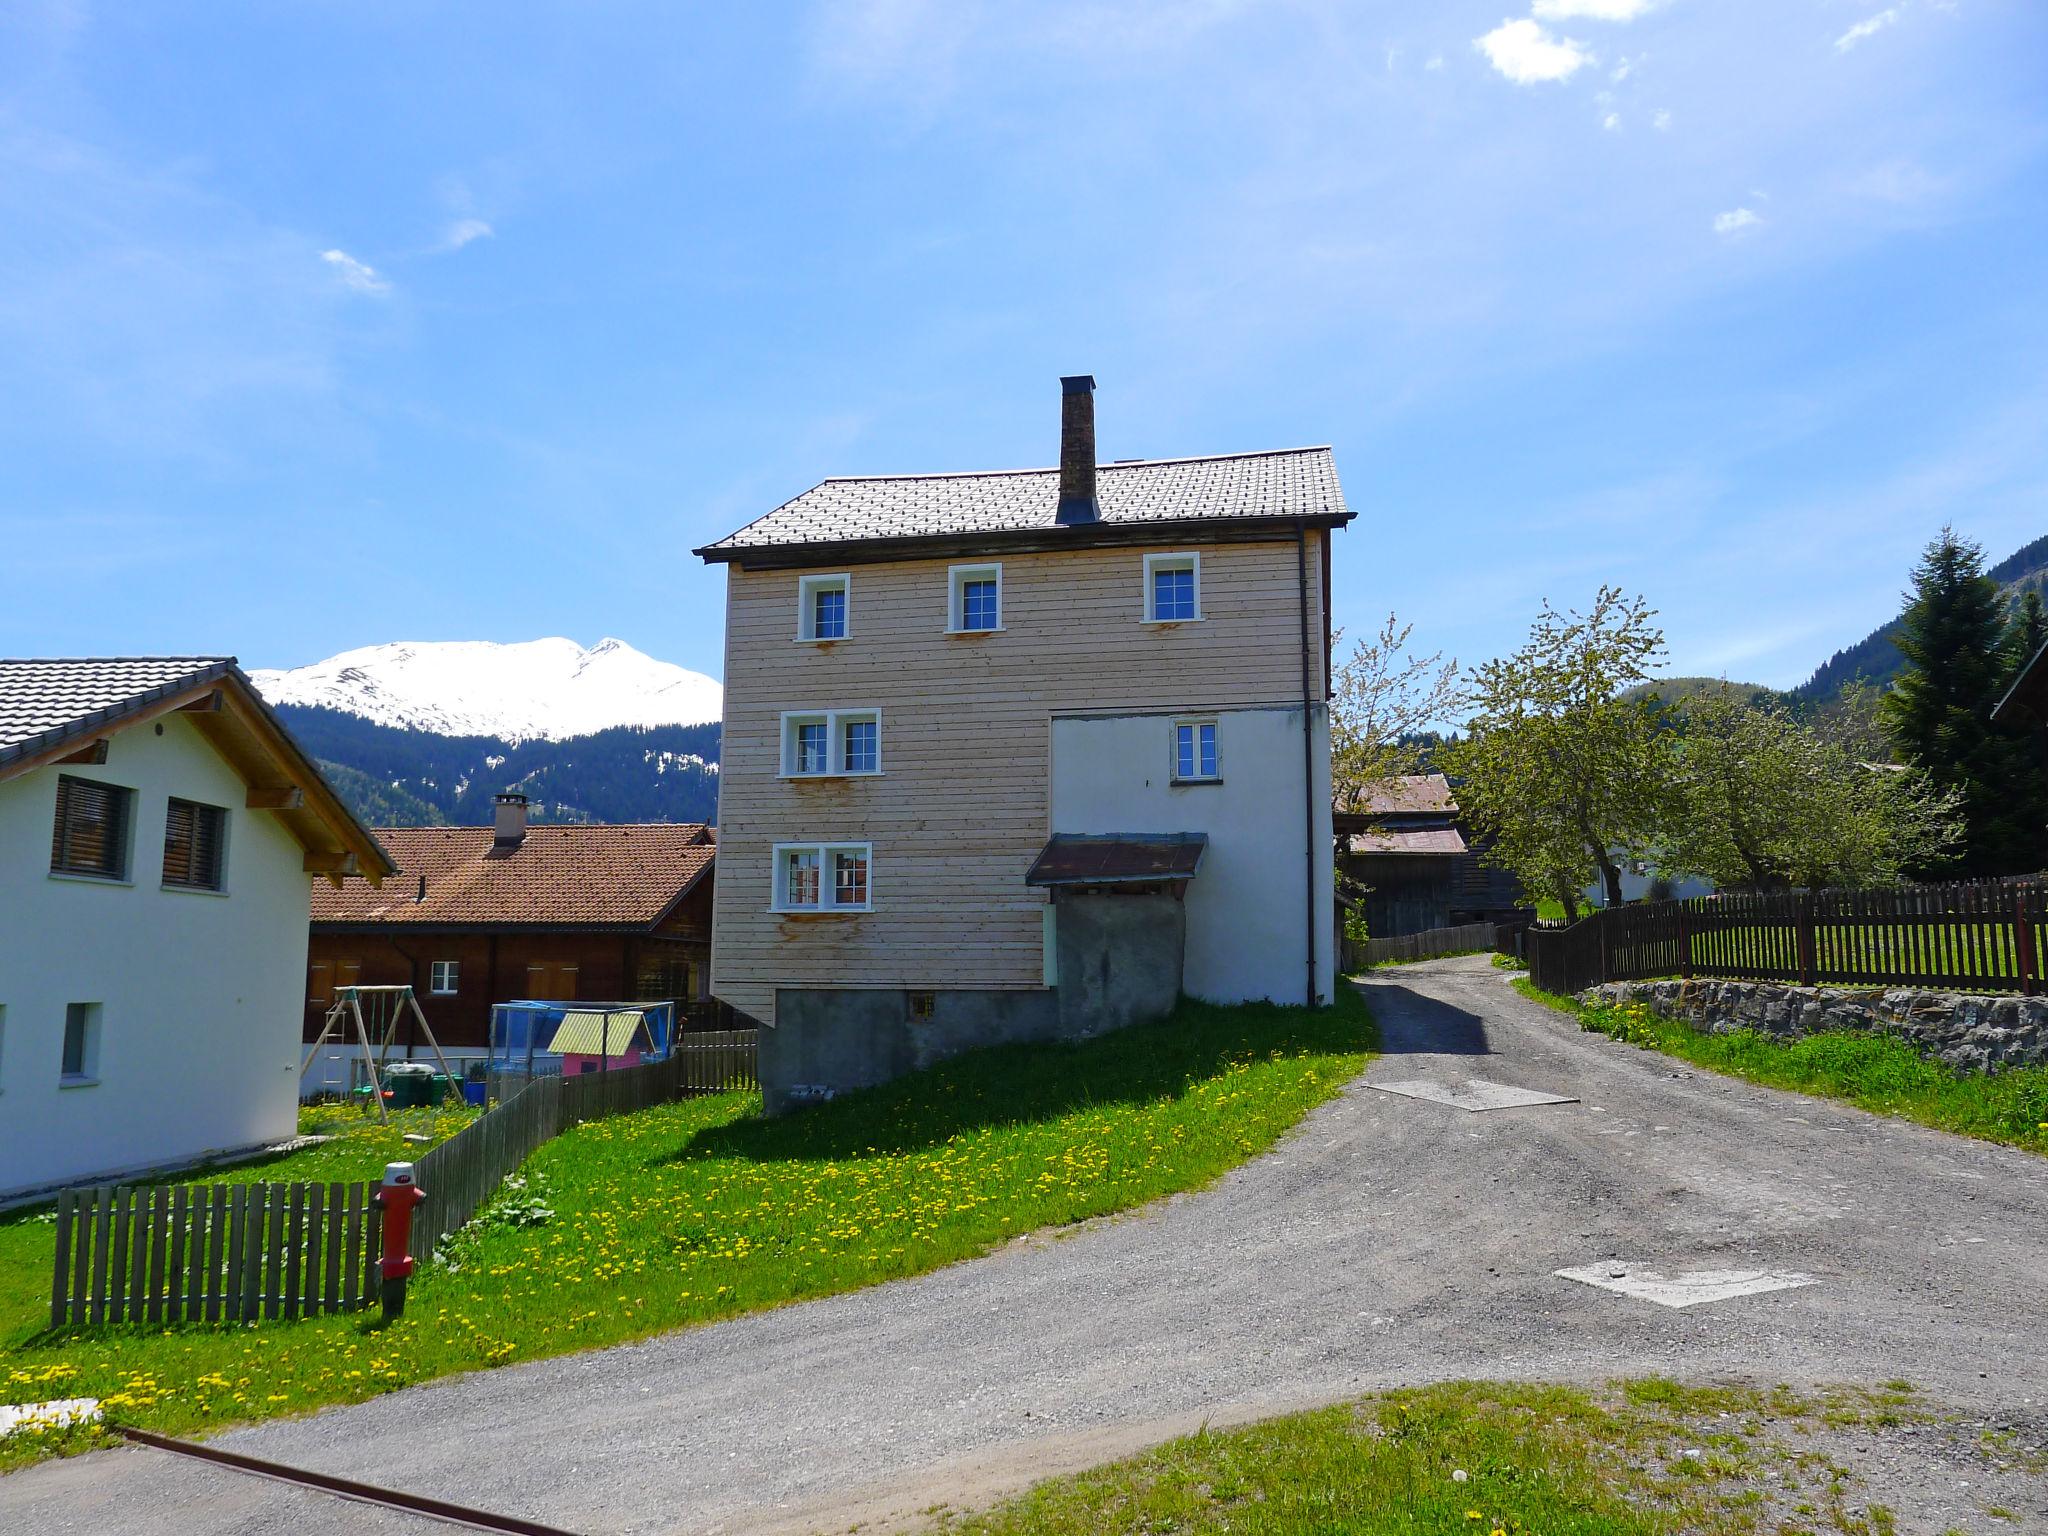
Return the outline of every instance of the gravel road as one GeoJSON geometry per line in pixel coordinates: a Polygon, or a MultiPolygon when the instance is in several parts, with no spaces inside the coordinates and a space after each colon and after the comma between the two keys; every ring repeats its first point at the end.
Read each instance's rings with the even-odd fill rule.
{"type": "MultiPolygon", "coordinates": [[[[1385,1036],[1385,1055],[1274,1151],[1204,1191],[907,1281],[608,1351],[479,1374],[221,1437],[225,1447],[594,1533],[842,1529],[948,1501],[970,1502],[1209,1423],[1235,1422],[1384,1386],[1466,1377],[1590,1380],[1650,1372],[1800,1384],[1915,1381],[1938,1403],[2031,1426],[2048,1416],[2048,1161],[1718,1077],[1578,1031],[1568,1019],[1521,999],[1483,956],[1398,968],[1364,984],[1385,1036]],[[1818,1283],[1676,1311],[1554,1275],[1599,1261],[1666,1271],[1794,1270],[1818,1283]],[[1372,1089],[1373,1081],[1476,1079],[1575,1097],[1576,1103],[1478,1113],[1372,1089]]],[[[439,1529],[342,1504],[314,1518],[294,1491],[136,1451],[115,1451],[0,1478],[0,1528],[57,1532],[221,1532],[439,1529]]]]}

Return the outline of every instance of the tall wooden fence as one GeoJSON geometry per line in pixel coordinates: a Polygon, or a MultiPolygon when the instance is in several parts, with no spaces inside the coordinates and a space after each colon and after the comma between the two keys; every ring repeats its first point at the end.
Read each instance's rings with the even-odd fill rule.
{"type": "MultiPolygon", "coordinates": [[[[194,1186],[107,1186],[64,1191],[58,1198],[50,1324],[215,1322],[286,1318],[366,1307],[378,1298],[381,1227],[373,1183],[277,1183],[194,1186]]],[[[424,1197],[413,1215],[412,1250],[423,1255],[469,1220],[505,1178],[542,1144],[574,1125],[684,1098],[757,1086],[755,1031],[700,1032],[663,1061],[570,1077],[538,1078],[419,1159],[415,1177],[424,1197]]]]}
{"type": "Polygon", "coordinates": [[[1498,940],[1497,926],[1492,923],[1477,923],[1429,930],[1407,935],[1345,942],[1343,959],[1346,971],[1358,971],[1392,961],[1410,961],[1495,948],[1498,940]]]}
{"type": "Polygon", "coordinates": [[[1892,986],[2034,993],[2041,989],[2044,945],[2048,945],[2048,888],[2035,881],[2004,881],[1866,890],[1831,890],[1722,895],[1604,909],[1565,929],[1530,929],[1526,939],[1532,982],[1547,991],[1572,994],[1606,981],[1702,976],[1783,981],[1800,985],[1892,986]]]}

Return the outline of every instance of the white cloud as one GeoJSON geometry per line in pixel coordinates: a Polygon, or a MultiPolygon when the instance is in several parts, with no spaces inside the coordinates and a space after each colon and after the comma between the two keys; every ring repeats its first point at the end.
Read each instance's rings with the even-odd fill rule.
{"type": "Polygon", "coordinates": [[[1531,13],[1540,20],[1561,20],[1582,19],[1616,22],[1628,22],[1652,9],[1657,0],[1534,0],[1531,13]]]}
{"type": "Polygon", "coordinates": [[[1621,126],[1621,119],[1618,113],[1610,111],[1604,117],[1602,121],[1602,128],[1607,131],[1618,131],[1621,126]]]}
{"type": "Polygon", "coordinates": [[[355,292],[371,295],[382,295],[390,292],[391,284],[368,265],[338,249],[330,249],[321,253],[321,259],[334,267],[343,284],[355,292]]]}
{"type": "Polygon", "coordinates": [[[450,224],[444,233],[439,249],[443,251],[455,251],[476,240],[494,235],[494,229],[489,223],[479,218],[470,217],[456,220],[450,224]]]}
{"type": "Polygon", "coordinates": [[[1623,57],[1610,75],[1610,80],[1615,83],[1620,83],[1627,80],[1636,66],[1636,61],[1623,57]]]}
{"type": "Polygon", "coordinates": [[[1760,214],[1747,207],[1740,207],[1718,215],[1713,222],[1714,232],[1725,237],[1733,237],[1760,226],[1764,222],[1760,214]]]}
{"type": "Polygon", "coordinates": [[[1475,46],[1485,54],[1495,70],[1517,84],[1563,81],[1594,60],[1594,55],[1575,40],[1554,37],[1534,19],[1506,20],[1498,28],[1475,40],[1475,46]]]}
{"type": "Polygon", "coordinates": [[[1672,126],[1673,116],[1669,109],[1659,109],[1653,114],[1652,125],[1657,131],[1668,132],[1672,126]]]}
{"type": "Polygon", "coordinates": [[[1433,72],[1442,70],[1445,66],[1445,60],[1441,54],[1436,54],[1431,56],[1424,66],[1426,70],[1433,72]]]}
{"type": "Polygon", "coordinates": [[[1900,19],[1901,7],[1892,6],[1851,27],[1836,40],[1835,46],[1838,51],[1847,51],[1866,39],[1896,23],[1900,19]]]}

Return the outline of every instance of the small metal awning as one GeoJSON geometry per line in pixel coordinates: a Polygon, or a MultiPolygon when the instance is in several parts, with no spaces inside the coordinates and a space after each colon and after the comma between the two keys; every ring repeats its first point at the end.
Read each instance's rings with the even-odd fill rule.
{"type": "Polygon", "coordinates": [[[1208,841],[1206,833],[1163,834],[1054,835],[1037,857],[1025,879],[1028,886],[1053,887],[1185,882],[1197,873],[1208,841]]]}

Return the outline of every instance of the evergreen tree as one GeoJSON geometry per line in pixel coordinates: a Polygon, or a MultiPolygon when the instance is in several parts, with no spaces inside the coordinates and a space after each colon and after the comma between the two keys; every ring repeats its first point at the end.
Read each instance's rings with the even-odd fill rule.
{"type": "Polygon", "coordinates": [[[2048,797],[2037,747],[2025,733],[1996,727],[1989,718],[2008,681],[2005,625],[1997,586],[1984,574],[1981,548],[1945,528],[1914,567],[1912,596],[1896,639],[1907,665],[1882,706],[1886,729],[1903,762],[1922,770],[1931,784],[1959,795],[1965,833],[1952,858],[1918,872],[1924,875],[1981,877],[2035,871],[2048,861],[2048,797]]]}
{"type": "Polygon", "coordinates": [[[2048,641],[2048,609],[2044,609],[2041,592],[2030,585],[2023,592],[2014,607],[2006,629],[2004,647],[2008,686],[2048,641]]]}

